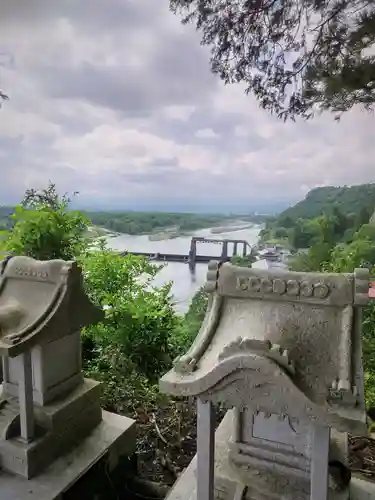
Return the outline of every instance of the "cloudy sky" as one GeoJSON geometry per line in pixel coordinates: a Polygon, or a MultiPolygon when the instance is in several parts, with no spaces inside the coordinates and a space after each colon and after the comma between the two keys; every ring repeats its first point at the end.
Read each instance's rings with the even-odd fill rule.
{"type": "Polygon", "coordinates": [[[179,19],[169,12],[167,0],[2,0],[0,20],[0,87],[12,97],[0,110],[0,204],[17,202],[27,187],[43,187],[50,179],[63,191],[80,191],[80,204],[91,206],[135,208],[226,209],[250,209],[286,203],[303,197],[309,189],[319,185],[350,184],[375,181],[375,117],[356,110],[346,114],[339,124],[329,114],[309,123],[283,123],[259,109],[254,99],[245,95],[241,86],[226,87],[209,72],[209,52],[200,46],[200,37],[191,26],[182,26],[179,19]]]}

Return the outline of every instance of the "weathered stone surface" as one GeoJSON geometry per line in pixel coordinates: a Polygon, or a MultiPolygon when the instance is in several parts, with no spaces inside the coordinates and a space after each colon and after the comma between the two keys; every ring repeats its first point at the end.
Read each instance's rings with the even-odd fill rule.
{"type": "Polygon", "coordinates": [[[83,284],[81,271],[75,262],[67,262],[59,260],[45,261],[39,261],[26,257],[12,257],[6,264],[0,276],[0,353],[12,357],[19,355],[37,344],[44,344],[76,332],[86,325],[100,321],[103,316],[103,312],[95,307],[89,300],[83,289],[83,284]]]}
{"type": "Polygon", "coordinates": [[[0,470],[0,500],[61,500],[65,492],[86,472],[96,463],[100,460],[105,460],[107,470],[109,474],[117,464],[120,458],[132,454],[135,450],[135,422],[131,419],[103,411],[103,419],[87,437],[77,443],[76,447],[53,462],[42,472],[37,476],[29,479],[0,470]]]}
{"type": "Polygon", "coordinates": [[[363,303],[366,285],[363,275],[357,280],[354,274],[337,274],[278,272],[248,269],[224,264],[215,271],[210,267],[209,281],[212,289],[208,311],[200,332],[188,353],[176,361],[175,368],[161,379],[160,386],[162,391],[183,395],[206,394],[210,397],[227,401],[229,407],[244,404],[242,394],[254,410],[273,414],[282,405],[284,412],[299,419],[306,417],[313,421],[322,420],[344,431],[362,432],[365,428],[365,420],[362,373],[358,297],[363,303]],[[240,379],[239,385],[249,381],[248,391],[231,390],[234,376],[240,379]],[[280,393],[273,404],[272,398],[263,395],[280,393]],[[219,388],[224,391],[224,385],[228,392],[221,399],[219,388]],[[257,396],[249,390],[252,386],[257,386],[257,396]]]}
{"type": "MultiPolygon", "coordinates": [[[[368,300],[368,270],[359,270],[352,274],[301,273],[243,268],[224,264],[209,266],[207,289],[211,291],[208,309],[201,329],[194,343],[187,353],[176,361],[175,367],[159,381],[161,390],[175,395],[198,396],[199,425],[204,426],[206,435],[210,433],[210,404],[215,402],[234,410],[234,432],[228,443],[227,459],[240,484],[246,485],[246,491],[241,498],[256,500],[277,500],[282,490],[284,500],[326,500],[329,491],[329,498],[348,499],[348,479],[330,473],[329,460],[336,460],[345,466],[347,462],[347,432],[366,433],[361,352],[361,308],[368,300]]],[[[212,481],[212,454],[207,452],[211,439],[202,439],[203,445],[197,442],[198,456],[209,458],[200,461],[198,486],[203,500],[211,500],[208,486],[212,481]]],[[[233,493],[227,493],[233,499],[233,493]]]]}
{"type": "MultiPolygon", "coordinates": [[[[81,271],[75,262],[54,261],[42,262],[24,257],[13,257],[1,266],[0,283],[0,350],[2,354],[3,378],[2,391],[0,397],[0,463],[3,470],[29,479],[38,475],[57,458],[77,446],[102,422],[102,412],[100,405],[100,384],[83,378],[81,366],[81,328],[98,321],[103,317],[103,312],[92,304],[84,291],[81,271]]],[[[0,496],[2,499],[2,486],[0,477],[0,496]]]]}
{"type": "MultiPolygon", "coordinates": [[[[216,444],[215,451],[215,491],[214,500],[220,500],[223,498],[230,500],[268,500],[269,497],[262,496],[254,485],[250,485],[247,489],[231,466],[229,459],[229,448],[228,443],[233,442],[234,420],[234,410],[229,410],[216,432],[215,440],[216,444]],[[235,497],[233,492],[241,490],[241,496],[235,497]],[[230,494],[227,497],[223,496],[223,491],[230,494]]],[[[196,458],[195,456],[189,466],[180,477],[169,494],[166,500],[197,500],[195,486],[196,482],[197,466],[196,458]]],[[[375,500],[375,485],[357,478],[353,478],[350,487],[350,500],[375,500]]],[[[335,491],[331,489],[329,493],[329,500],[347,500],[347,493],[335,491]]],[[[332,454],[334,453],[339,441],[339,446],[343,445],[339,436],[332,436],[331,447],[332,454]]],[[[285,490],[280,489],[275,500],[280,500],[280,492],[285,490]]]]}

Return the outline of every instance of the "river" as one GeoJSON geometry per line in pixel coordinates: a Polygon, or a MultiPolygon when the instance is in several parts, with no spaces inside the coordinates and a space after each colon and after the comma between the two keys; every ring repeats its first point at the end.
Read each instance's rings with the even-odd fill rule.
{"type": "MultiPolygon", "coordinates": [[[[177,312],[182,314],[186,312],[192,298],[196,292],[206,281],[207,264],[197,264],[195,275],[191,275],[187,264],[179,263],[168,263],[160,272],[155,281],[155,285],[161,285],[169,281],[173,282],[172,290],[177,312]]],[[[183,236],[172,239],[157,241],[150,241],[148,235],[135,236],[131,235],[123,234],[124,235],[108,238],[108,244],[110,248],[120,251],[128,251],[175,253],[188,254],[190,247],[191,236],[183,236]]],[[[219,239],[231,239],[246,240],[250,245],[254,245],[257,241],[260,228],[256,227],[217,234],[211,234],[211,228],[196,231],[194,235],[214,238],[219,239]]],[[[219,257],[221,253],[222,245],[218,244],[204,243],[197,243],[197,253],[203,255],[214,255],[219,257]]],[[[232,244],[227,250],[231,253],[232,244]]],[[[243,250],[240,246],[238,250],[243,250]]]]}

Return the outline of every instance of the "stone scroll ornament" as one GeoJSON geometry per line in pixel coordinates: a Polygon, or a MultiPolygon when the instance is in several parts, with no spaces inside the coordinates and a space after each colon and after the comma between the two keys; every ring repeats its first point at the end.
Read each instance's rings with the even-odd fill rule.
{"type": "Polygon", "coordinates": [[[0,353],[14,357],[37,344],[43,342],[47,339],[51,341],[58,337],[62,331],[74,333],[82,328],[88,320],[97,321],[103,318],[103,313],[92,304],[84,292],[82,273],[77,263],[59,260],[43,261],[38,261],[28,257],[12,257],[3,262],[0,277],[0,353]]]}

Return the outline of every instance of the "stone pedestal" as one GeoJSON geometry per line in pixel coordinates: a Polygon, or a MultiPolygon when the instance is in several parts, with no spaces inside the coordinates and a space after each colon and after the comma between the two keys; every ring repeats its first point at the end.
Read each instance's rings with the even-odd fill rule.
{"type": "Polygon", "coordinates": [[[0,500],[62,500],[64,492],[68,491],[78,479],[82,477],[95,464],[100,460],[105,460],[108,474],[115,468],[120,458],[131,455],[135,450],[135,439],[136,435],[135,422],[131,419],[103,411],[101,422],[82,440],[77,441],[76,446],[70,451],[64,454],[51,463],[39,474],[31,479],[27,479],[19,475],[12,474],[0,469],[0,500]]]}
{"type": "MultiPolygon", "coordinates": [[[[233,411],[233,418],[234,430],[229,441],[228,461],[235,472],[247,485],[247,497],[252,500],[272,500],[278,498],[279,493],[282,489],[285,500],[309,500],[314,442],[314,425],[303,423],[286,415],[267,414],[261,413],[255,414],[246,409],[241,412],[233,411]]],[[[332,430],[329,443],[329,460],[348,465],[347,434],[332,430]]],[[[336,498],[342,500],[349,500],[349,492],[347,488],[340,492],[336,491],[345,485],[337,484],[333,477],[329,482],[330,489],[329,498],[336,498]]]]}
{"type": "Polygon", "coordinates": [[[19,435],[19,408],[17,398],[7,396],[3,393],[0,402],[0,434],[3,438],[0,442],[0,459],[1,467],[5,470],[29,478],[33,477],[42,470],[56,458],[67,451],[81,441],[100,423],[102,416],[100,405],[100,384],[94,381],[85,379],[83,383],[65,397],[42,407],[36,407],[34,414],[36,428],[35,439],[26,443],[19,435]]]}
{"type": "MultiPolygon", "coordinates": [[[[243,482],[240,474],[231,461],[231,443],[235,441],[235,410],[229,410],[216,431],[215,440],[215,469],[214,500],[269,500],[270,497],[274,500],[299,500],[299,496],[288,496],[285,473],[281,475],[278,489],[271,497],[263,495],[250,481],[243,482]]],[[[189,466],[179,478],[165,500],[198,500],[196,491],[197,473],[197,460],[195,456],[189,466]]],[[[342,492],[329,490],[328,500],[371,500],[375,500],[375,484],[354,477],[351,482],[349,491],[342,492]]],[[[331,449],[333,453],[337,453],[336,449],[338,444],[340,449],[343,445],[343,436],[337,435],[331,441],[331,449]]],[[[268,473],[262,479],[262,472],[259,470],[252,478],[261,482],[265,477],[270,478],[268,473]]],[[[268,465],[272,468],[272,460],[268,465]]]]}

